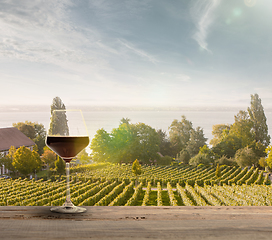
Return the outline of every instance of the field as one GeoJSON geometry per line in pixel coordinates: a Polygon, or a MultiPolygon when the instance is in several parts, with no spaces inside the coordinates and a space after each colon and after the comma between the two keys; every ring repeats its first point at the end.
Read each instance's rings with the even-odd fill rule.
{"type": "MultiPolygon", "coordinates": [[[[272,195],[270,182],[268,175],[264,175],[258,168],[243,169],[236,167],[221,166],[221,176],[216,178],[215,168],[175,166],[161,167],[142,166],[142,173],[137,180],[137,185],[135,186],[136,179],[131,172],[131,165],[113,165],[106,164],[102,165],[89,165],[77,167],[71,169],[72,175],[70,183],[71,193],[71,199],[75,205],[84,206],[272,206],[272,195]]],[[[12,180],[8,179],[0,179],[0,205],[5,206],[56,206],[64,204],[66,193],[66,179],[62,176],[61,181],[53,180],[44,181],[41,179],[37,181],[33,180],[21,179],[12,180]]]]}

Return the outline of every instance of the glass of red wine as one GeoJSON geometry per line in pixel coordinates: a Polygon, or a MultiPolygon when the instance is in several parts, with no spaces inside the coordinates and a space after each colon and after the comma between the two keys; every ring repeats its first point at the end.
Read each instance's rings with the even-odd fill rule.
{"type": "Polygon", "coordinates": [[[86,147],[88,146],[89,142],[89,138],[86,125],[81,110],[68,110],[53,110],[51,114],[51,118],[50,125],[47,135],[46,142],[47,146],[52,149],[55,153],[65,161],[66,165],[67,188],[66,199],[65,203],[62,206],[54,207],[50,209],[52,212],[65,213],[81,213],[87,210],[84,208],[75,206],[72,202],[70,196],[70,163],[73,158],[86,147]]]}

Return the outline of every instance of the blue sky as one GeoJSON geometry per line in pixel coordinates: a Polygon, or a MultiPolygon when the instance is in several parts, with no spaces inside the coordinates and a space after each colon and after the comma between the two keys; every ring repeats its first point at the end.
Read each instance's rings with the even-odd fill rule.
{"type": "Polygon", "coordinates": [[[258,93],[265,108],[272,108],[272,0],[266,0],[139,0],[17,0],[0,0],[0,53],[1,105],[19,105],[30,104],[51,105],[53,97],[59,96],[66,105],[117,106],[195,107],[204,106],[220,107],[227,106],[238,106],[247,107],[250,103],[250,94],[258,93]]]}

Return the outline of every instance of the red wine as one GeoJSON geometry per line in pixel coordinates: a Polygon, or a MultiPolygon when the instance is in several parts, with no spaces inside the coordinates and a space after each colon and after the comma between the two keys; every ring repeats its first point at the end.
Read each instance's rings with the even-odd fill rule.
{"type": "Polygon", "coordinates": [[[71,161],[73,157],[74,157],[89,144],[89,137],[87,136],[47,136],[46,144],[61,157],[64,161],[69,162],[71,161]]]}

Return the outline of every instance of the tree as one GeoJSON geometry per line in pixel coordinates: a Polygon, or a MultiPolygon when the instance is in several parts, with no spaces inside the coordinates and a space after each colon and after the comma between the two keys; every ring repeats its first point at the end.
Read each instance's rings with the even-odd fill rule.
{"type": "Polygon", "coordinates": [[[38,171],[41,168],[42,164],[41,158],[40,158],[39,154],[35,151],[34,150],[32,151],[24,146],[18,148],[14,155],[14,158],[12,163],[15,169],[19,171],[22,174],[26,176],[31,173],[34,173],[34,171],[38,171]]]}
{"type": "Polygon", "coordinates": [[[259,166],[264,169],[268,166],[267,163],[266,159],[263,157],[261,157],[258,162],[259,166]]]}
{"type": "Polygon", "coordinates": [[[7,155],[5,156],[0,155],[0,166],[3,166],[4,165],[6,169],[10,170],[8,171],[13,171],[15,170],[12,164],[13,159],[7,155]]]}
{"type": "Polygon", "coordinates": [[[52,151],[49,149],[45,149],[43,154],[42,155],[42,159],[45,164],[46,164],[48,169],[51,168],[53,168],[57,157],[56,153],[52,151]]]}
{"type": "Polygon", "coordinates": [[[128,118],[122,118],[120,121],[120,125],[124,124],[124,123],[128,125],[129,123],[130,125],[130,119],[128,118]]]}
{"type": "Polygon", "coordinates": [[[218,125],[213,125],[212,128],[212,134],[214,137],[210,142],[210,143],[212,146],[216,146],[226,134],[227,133],[228,133],[230,129],[230,125],[224,124],[216,124],[218,125]]]}
{"type": "Polygon", "coordinates": [[[232,134],[227,134],[229,135],[224,136],[219,143],[214,146],[213,146],[212,150],[217,158],[219,158],[223,156],[225,156],[228,158],[233,158],[237,150],[241,148],[242,146],[242,142],[240,138],[232,134]]]}
{"type": "Polygon", "coordinates": [[[161,153],[164,157],[166,155],[171,156],[172,154],[171,144],[169,138],[167,136],[166,132],[161,129],[158,129],[157,131],[160,141],[159,145],[159,149],[160,155],[161,153]]]}
{"type": "Polygon", "coordinates": [[[189,164],[195,166],[199,166],[197,165],[202,164],[206,166],[210,165],[212,163],[212,159],[208,154],[198,153],[198,154],[194,156],[194,157],[190,159],[189,164]]]}
{"type": "Polygon", "coordinates": [[[116,163],[127,163],[131,162],[135,159],[140,159],[138,160],[144,163],[149,163],[149,160],[154,160],[158,157],[160,139],[158,134],[156,130],[147,125],[143,123],[131,124],[121,123],[118,128],[113,129],[110,134],[103,129],[98,130],[96,134],[91,143],[92,156],[94,161],[110,161],[116,163]]]}
{"type": "Polygon", "coordinates": [[[187,149],[183,149],[177,156],[177,160],[183,163],[184,164],[188,164],[191,157],[190,156],[189,151],[188,153],[187,149]]]}
{"type": "Polygon", "coordinates": [[[266,161],[267,165],[271,171],[272,167],[272,146],[268,146],[265,151],[267,155],[266,161]]]}
{"type": "Polygon", "coordinates": [[[66,108],[62,101],[59,97],[55,97],[51,106],[51,119],[50,123],[49,134],[54,135],[61,134],[59,135],[64,135],[68,136],[69,134],[68,122],[65,111],[53,111],[56,110],[65,110],[66,108]]]}
{"type": "Polygon", "coordinates": [[[255,139],[254,140],[255,135],[253,130],[252,132],[253,123],[250,119],[248,113],[245,111],[240,110],[238,114],[234,117],[235,119],[234,125],[233,123],[230,127],[230,129],[229,134],[234,135],[241,140],[241,146],[242,148],[247,146],[251,144],[255,139]]]}
{"type": "Polygon", "coordinates": [[[137,159],[133,162],[132,167],[132,171],[135,176],[137,176],[141,174],[141,165],[140,165],[138,160],[137,159]]]}
{"type": "Polygon", "coordinates": [[[110,160],[110,154],[109,149],[110,151],[111,138],[108,132],[102,128],[102,129],[97,130],[97,131],[93,139],[92,139],[90,148],[92,151],[92,157],[94,161],[99,162],[106,162],[110,160]]]}
{"type": "Polygon", "coordinates": [[[251,148],[247,147],[237,150],[235,156],[235,160],[240,167],[246,167],[250,166],[255,165],[258,163],[258,159],[255,154],[253,150],[251,148]]]}
{"type": "Polygon", "coordinates": [[[90,158],[90,157],[87,152],[86,149],[84,149],[77,155],[77,159],[79,159],[81,164],[89,164],[91,159],[90,158]]]}
{"type": "Polygon", "coordinates": [[[132,125],[128,124],[130,123],[122,123],[122,120],[121,123],[118,128],[114,128],[110,134],[111,138],[108,151],[111,161],[115,163],[128,163],[133,161],[133,154],[132,150],[133,138],[133,134],[131,128],[132,125]]]}
{"type": "Polygon", "coordinates": [[[28,121],[23,122],[13,123],[14,128],[15,127],[23,133],[29,138],[34,141],[38,148],[38,152],[41,156],[43,153],[43,149],[45,146],[46,131],[44,125],[42,124],[35,123],[28,121]]]}
{"type": "Polygon", "coordinates": [[[63,159],[58,156],[58,158],[55,162],[55,165],[56,171],[59,175],[59,178],[61,178],[61,175],[65,174],[66,165],[63,159]]]}
{"type": "Polygon", "coordinates": [[[45,144],[46,136],[46,130],[43,124],[36,123],[32,123],[34,127],[35,131],[35,138],[33,140],[36,144],[38,148],[38,152],[41,156],[43,152],[43,148],[47,145],[45,144]]]}
{"type": "Polygon", "coordinates": [[[172,163],[173,159],[171,156],[161,156],[163,157],[159,156],[157,160],[156,160],[158,165],[170,165],[172,163]]]}
{"type": "Polygon", "coordinates": [[[29,138],[32,140],[36,137],[36,134],[35,129],[32,122],[27,121],[23,122],[20,122],[11,124],[14,126],[12,127],[15,127],[29,138]]]}
{"type": "Polygon", "coordinates": [[[186,148],[191,157],[197,155],[201,147],[202,147],[206,144],[207,138],[204,137],[203,129],[199,127],[197,127],[196,130],[192,129],[190,133],[190,138],[188,142],[186,148]]]}
{"type": "Polygon", "coordinates": [[[224,156],[228,158],[233,158],[237,150],[248,146],[252,145],[254,141],[254,133],[252,130],[252,122],[249,118],[248,113],[240,110],[237,115],[234,116],[235,120],[234,124],[230,125],[217,125],[213,126],[213,134],[215,134],[215,138],[211,141],[213,144],[213,151],[218,159],[224,156]]]}
{"type": "Polygon", "coordinates": [[[143,123],[136,123],[138,124],[131,125],[132,133],[132,138],[131,148],[127,150],[132,152],[132,158],[137,159],[138,159],[142,162],[148,164],[150,160],[152,161],[158,158],[158,157],[160,138],[156,130],[151,127],[150,126],[143,123]]]}
{"type": "Polygon", "coordinates": [[[183,114],[181,122],[176,119],[174,120],[173,121],[170,126],[169,129],[170,140],[173,151],[173,156],[177,156],[175,155],[185,148],[187,144],[190,139],[190,135],[193,128],[192,122],[188,121],[184,115],[183,114]]]}
{"type": "Polygon", "coordinates": [[[12,158],[13,159],[16,152],[17,151],[15,147],[13,146],[11,146],[9,150],[8,157],[12,158]]]}
{"type": "Polygon", "coordinates": [[[215,176],[218,178],[222,177],[221,176],[221,171],[220,166],[218,163],[217,165],[215,173],[215,176]]]}
{"type": "Polygon", "coordinates": [[[266,122],[266,118],[263,107],[261,103],[261,99],[259,98],[258,94],[253,94],[255,95],[251,95],[251,105],[248,109],[248,111],[250,118],[253,123],[253,130],[255,134],[255,138],[256,142],[260,142],[261,143],[266,147],[270,144],[270,135],[268,135],[268,127],[266,122]]]}
{"type": "Polygon", "coordinates": [[[133,162],[132,167],[132,171],[133,173],[136,177],[136,182],[135,186],[137,186],[138,178],[138,177],[141,173],[142,172],[141,169],[141,165],[139,163],[137,159],[133,162]]]}

